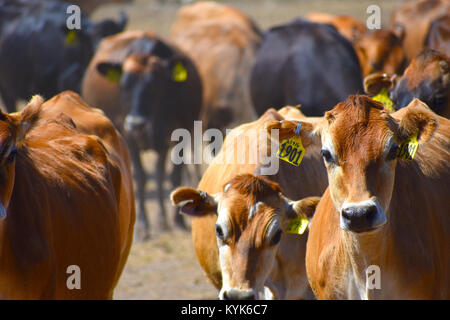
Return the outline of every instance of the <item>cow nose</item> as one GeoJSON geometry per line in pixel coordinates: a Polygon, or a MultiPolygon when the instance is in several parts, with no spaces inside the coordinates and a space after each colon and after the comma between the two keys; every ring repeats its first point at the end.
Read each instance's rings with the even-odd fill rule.
{"type": "Polygon", "coordinates": [[[356,232],[362,232],[369,231],[375,228],[376,226],[378,211],[378,207],[374,204],[369,204],[361,206],[350,206],[344,207],[341,211],[342,221],[342,225],[343,229],[344,229],[356,232]]]}
{"type": "Polygon", "coordinates": [[[226,300],[256,300],[256,295],[254,290],[246,290],[232,289],[223,292],[223,299],[226,300]]]}
{"type": "Polygon", "coordinates": [[[124,128],[126,132],[130,132],[136,130],[142,130],[145,126],[146,123],[145,118],[141,117],[142,116],[127,115],[124,122],[124,128]]]}

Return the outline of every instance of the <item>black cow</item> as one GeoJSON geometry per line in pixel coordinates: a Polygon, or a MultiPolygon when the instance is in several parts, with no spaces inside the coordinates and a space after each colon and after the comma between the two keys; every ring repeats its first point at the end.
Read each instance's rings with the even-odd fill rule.
{"type": "MultiPolygon", "coordinates": [[[[158,153],[156,168],[156,175],[158,191],[158,200],[163,221],[163,229],[168,229],[168,224],[164,202],[165,198],[163,185],[165,178],[167,154],[171,146],[171,135],[174,130],[183,128],[192,131],[195,120],[199,119],[202,102],[202,84],[198,73],[192,61],[178,49],[151,33],[129,31],[120,35],[105,39],[100,46],[91,64],[96,64],[96,71],[112,82],[117,81],[121,100],[121,107],[106,111],[111,113],[111,118],[118,119],[125,118],[112,113],[123,112],[128,112],[123,125],[128,141],[134,169],[137,187],[136,194],[138,205],[138,228],[144,229],[144,237],[148,237],[149,225],[145,212],[144,199],[144,192],[146,179],[138,149],[143,150],[152,149],[158,153]],[[114,48],[119,51],[125,51],[125,58],[118,62],[115,54],[101,49],[114,48]]],[[[95,75],[90,66],[85,77],[85,86],[104,88],[100,80],[95,75]]],[[[184,164],[174,165],[170,180],[175,188],[181,184],[181,172],[184,164]]],[[[102,93],[88,92],[83,89],[83,93],[90,100],[97,100],[100,108],[107,107],[108,101],[102,97],[93,97],[102,93]]],[[[184,220],[181,215],[175,214],[175,224],[185,228],[184,220]]]]}
{"type": "Polygon", "coordinates": [[[118,23],[108,19],[96,24],[91,21],[82,13],[80,29],[68,30],[67,21],[71,14],[67,12],[67,8],[70,4],[56,1],[26,0],[5,0],[0,3],[0,93],[8,112],[14,112],[17,99],[28,99],[36,93],[48,98],[64,90],[72,90],[80,93],[81,79],[99,41],[103,37],[123,30],[127,21],[126,15],[122,14],[118,23]]]}
{"type": "Polygon", "coordinates": [[[345,100],[349,94],[363,93],[362,75],[358,58],[350,42],[346,39],[331,25],[314,23],[298,19],[287,24],[271,28],[266,32],[251,75],[251,90],[252,100],[256,111],[260,116],[269,108],[279,108],[286,105],[296,105],[301,104],[301,109],[304,114],[310,116],[320,116],[339,102],[345,100]]]}

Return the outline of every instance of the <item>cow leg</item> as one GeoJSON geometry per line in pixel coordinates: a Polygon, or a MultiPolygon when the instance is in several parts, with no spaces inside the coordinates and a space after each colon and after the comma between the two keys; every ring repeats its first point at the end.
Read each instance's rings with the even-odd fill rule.
{"type": "MultiPolygon", "coordinates": [[[[180,164],[178,165],[174,165],[172,171],[171,177],[172,189],[174,189],[181,186],[182,174],[184,169],[186,168],[184,164],[180,164]]],[[[174,207],[174,219],[175,225],[183,229],[187,229],[184,219],[178,208],[174,207]]]]}
{"type": "Polygon", "coordinates": [[[158,153],[156,169],[157,191],[158,201],[160,209],[161,229],[165,231],[169,229],[167,215],[164,202],[165,198],[164,191],[164,183],[166,175],[165,172],[165,162],[168,149],[165,149],[158,153]]]}
{"type": "Polygon", "coordinates": [[[145,194],[146,174],[142,165],[140,154],[140,150],[134,140],[131,138],[127,139],[131,160],[133,164],[133,168],[134,178],[136,184],[136,188],[135,192],[137,205],[137,214],[136,235],[136,239],[141,240],[147,240],[150,236],[150,227],[148,218],[146,213],[145,204],[145,194]]]}

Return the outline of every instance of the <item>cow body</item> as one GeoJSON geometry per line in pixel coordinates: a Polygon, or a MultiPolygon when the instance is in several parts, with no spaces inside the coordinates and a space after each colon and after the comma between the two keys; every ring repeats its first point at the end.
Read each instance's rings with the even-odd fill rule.
{"type": "MultiPolygon", "coordinates": [[[[198,120],[202,104],[202,84],[196,68],[190,59],[176,47],[168,43],[151,32],[129,31],[105,39],[100,45],[84,77],[82,93],[87,102],[102,109],[113,121],[117,128],[125,130],[133,164],[137,186],[138,215],[140,232],[144,238],[149,236],[149,224],[146,216],[145,203],[145,190],[146,176],[141,163],[139,151],[151,149],[157,152],[156,176],[158,191],[158,200],[162,221],[162,229],[169,228],[164,202],[164,191],[163,184],[166,176],[165,171],[167,154],[172,144],[171,140],[172,132],[177,129],[193,130],[194,120],[198,120]],[[117,77],[109,78],[110,71],[117,77]]],[[[178,186],[181,182],[181,172],[183,164],[175,165],[171,177],[173,186],[178,186]]],[[[185,228],[182,216],[175,214],[175,223],[185,228]]]]}
{"type": "Polygon", "coordinates": [[[255,120],[256,116],[252,106],[249,90],[250,72],[255,60],[257,50],[261,41],[260,31],[250,18],[233,7],[211,2],[199,2],[182,8],[179,12],[172,28],[171,39],[193,59],[200,73],[204,87],[204,107],[202,111],[201,119],[205,128],[217,128],[223,130],[227,128],[232,128],[239,124],[255,120]]]}
{"type": "Polygon", "coordinates": [[[0,93],[8,111],[11,112],[15,111],[15,104],[18,99],[28,100],[33,94],[40,94],[48,98],[64,90],[71,90],[79,92],[82,76],[94,52],[96,45],[100,38],[113,32],[119,32],[125,27],[126,18],[122,15],[122,21],[118,24],[109,20],[115,26],[112,30],[102,22],[95,24],[88,20],[86,16],[81,15],[81,30],[69,30],[66,25],[68,17],[67,10],[69,4],[52,1],[25,0],[15,1],[8,0],[0,5],[0,93]]]}
{"type": "Polygon", "coordinates": [[[265,35],[251,77],[251,91],[252,99],[256,112],[260,115],[270,107],[278,108],[287,105],[301,105],[303,113],[308,116],[318,116],[352,93],[363,92],[362,83],[362,77],[358,59],[351,43],[347,40],[333,27],[326,24],[318,24],[300,20],[296,20],[288,24],[270,29],[265,35]],[[315,88],[319,82],[322,89],[315,88]]]}
{"type": "MultiPolygon", "coordinates": [[[[319,299],[448,299],[450,294],[450,246],[450,220],[448,216],[449,200],[446,196],[449,192],[450,122],[429,110],[423,103],[416,99],[408,107],[391,114],[379,103],[364,96],[350,96],[348,100],[339,104],[316,123],[302,121],[301,138],[306,148],[320,148],[328,171],[329,186],[318,205],[311,224],[307,247],[306,262],[308,279],[315,294],[319,299]],[[418,151],[407,160],[400,157],[401,143],[417,135],[418,151]],[[378,268],[378,275],[372,274],[378,268]]],[[[268,124],[269,129],[280,128],[280,140],[292,136],[299,122],[294,121],[268,124]]]]}
{"type": "MultiPolygon", "coordinates": [[[[283,161],[279,161],[279,167],[276,173],[265,174],[263,168],[269,164],[255,157],[264,144],[269,143],[268,155],[271,149],[270,142],[266,141],[263,135],[260,135],[259,130],[264,130],[264,122],[276,119],[293,118],[304,118],[296,108],[289,107],[281,109],[279,113],[273,110],[268,110],[261,118],[254,122],[242,125],[232,130],[227,136],[218,155],[207,169],[198,185],[198,189],[211,194],[223,192],[223,186],[237,175],[244,174],[252,174],[265,175],[283,188],[285,196],[291,199],[300,199],[311,196],[320,196],[325,189],[327,184],[324,168],[318,160],[318,154],[312,153],[306,154],[300,168],[294,166],[283,161]],[[241,155],[245,153],[245,163],[239,163],[232,155],[241,155]],[[302,182],[301,187],[297,189],[291,187],[299,178],[302,182]],[[249,140],[239,140],[247,135],[258,134],[249,140]]],[[[307,232],[301,236],[288,234],[283,234],[277,252],[275,263],[269,278],[278,293],[275,298],[282,299],[307,299],[313,297],[307,284],[303,267],[304,251],[306,244],[307,232]]],[[[219,291],[222,287],[222,271],[219,261],[219,253],[214,225],[217,221],[217,213],[213,209],[210,212],[192,219],[192,235],[194,247],[200,264],[208,278],[219,291]]],[[[273,160],[278,161],[275,157],[273,160]]]]}
{"type": "MultiPolygon", "coordinates": [[[[131,246],[135,214],[129,158],[125,143],[109,121],[98,111],[92,109],[82,102],[78,96],[66,91],[43,104],[41,98],[36,98],[20,113],[9,117],[13,122],[18,121],[28,128],[24,140],[18,145],[10,200],[6,201],[2,193],[2,206],[6,206],[6,217],[0,220],[0,297],[4,299],[110,299],[123,269],[131,246]],[[80,271],[80,289],[70,290],[70,266],[78,266],[80,271]]],[[[7,165],[3,165],[2,170],[8,170],[7,165]]]]}

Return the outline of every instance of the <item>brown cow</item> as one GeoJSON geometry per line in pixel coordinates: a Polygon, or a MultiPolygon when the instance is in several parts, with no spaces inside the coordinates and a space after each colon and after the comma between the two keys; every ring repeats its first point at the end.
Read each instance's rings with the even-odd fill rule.
{"type": "Polygon", "coordinates": [[[217,128],[222,130],[226,127],[231,128],[241,123],[255,120],[257,116],[253,108],[249,90],[250,72],[255,60],[257,50],[261,41],[261,34],[255,23],[248,17],[235,8],[227,5],[207,1],[195,3],[181,8],[172,27],[171,40],[187,53],[195,63],[201,75],[204,88],[203,97],[204,108],[201,117],[205,128],[217,128]]]}
{"type": "MultiPolygon", "coordinates": [[[[326,188],[327,184],[326,175],[323,165],[319,160],[320,155],[316,153],[306,154],[300,168],[294,166],[277,158],[273,155],[267,159],[258,155],[261,151],[264,155],[264,146],[268,145],[267,151],[270,155],[272,150],[278,149],[278,141],[272,146],[264,134],[264,122],[272,120],[281,120],[287,117],[291,119],[302,119],[306,118],[296,108],[286,107],[277,112],[273,109],[269,109],[256,121],[239,126],[228,133],[222,146],[221,150],[207,169],[198,185],[198,189],[211,194],[222,193],[224,185],[237,175],[242,174],[254,174],[267,176],[274,182],[278,183],[285,192],[285,196],[291,199],[300,199],[312,196],[320,196],[326,188]],[[293,188],[299,178],[302,182],[301,187],[297,189],[293,188]],[[236,155],[246,157],[240,162],[236,155]]],[[[210,213],[192,219],[192,237],[198,260],[208,278],[219,291],[222,287],[222,272],[219,261],[219,253],[214,226],[217,220],[217,212],[211,209],[210,213]]],[[[278,267],[278,262],[271,276],[277,284],[278,298],[292,297],[312,298],[311,292],[307,290],[300,294],[289,287],[290,292],[283,292],[283,287],[289,283],[289,274],[283,273],[282,264],[278,267]]],[[[307,235],[301,237],[288,235],[283,237],[283,248],[297,247],[296,256],[303,262],[307,235]]],[[[294,269],[299,277],[295,284],[304,283],[305,277],[304,269],[294,269]]],[[[288,250],[278,252],[278,259],[289,259],[285,256],[292,253],[288,250]]],[[[304,263],[298,262],[297,268],[304,263]]]]}
{"type": "Polygon", "coordinates": [[[351,16],[343,15],[333,15],[325,13],[319,12],[311,12],[307,14],[306,19],[318,23],[324,23],[329,24],[333,26],[346,38],[353,43],[368,31],[368,30],[363,22],[351,16]]]}
{"type": "Polygon", "coordinates": [[[203,192],[192,188],[179,188],[171,194],[172,203],[181,207],[181,211],[189,215],[200,216],[207,214],[212,210],[218,213],[217,222],[215,226],[222,274],[222,286],[218,298],[226,300],[230,299],[251,300],[261,297],[265,286],[269,288],[270,292],[265,292],[264,298],[290,299],[313,298],[304,271],[304,247],[305,241],[298,235],[291,235],[283,234],[291,220],[298,217],[305,219],[310,219],[320,198],[312,197],[297,201],[291,201],[283,196],[280,186],[266,177],[249,174],[242,174],[234,177],[223,186],[223,191],[212,195],[203,192]]]}
{"type": "Polygon", "coordinates": [[[9,115],[1,113],[0,126],[2,185],[0,211],[0,299],[110,299],[123,269],[132,243],[135,213],[129,157],[125,143],[108,119],[100,112],[89,107],[74,93],[64,92],[43,104],[41,97],[36,97],[19,113],[9,115]],[[79,289],[72,289],[69,276],[78,268],[80,278],[79,289]]]}
{"type": "MultiPolygon", "coordinates": [[[[315,294],[320,299],[450,299],[450,220],[448,215],[450,187],[450,121],[433,113],[423,103],[416,99],[406,108],[391,114],[379,103],[366,96],[356,95],[339,104],[318,122],[302,121],[300,136],[306,149],[322,148],[321,152],[328,172],[329,186],[316,209],[310,228],[306,260],[308,278],[315,294]],[[399,160],[399,145],[416,136],[419,146],[413,160],[399,160]]],[[[267,129],[280,129],[280,139],[294,135],[298,126],[298,121],[269,122],[267,129]]]]}
{"type": "Polygon", "coordinates": [[[425,46],[429,48],[440,52],[445,54],[450,57],[450,13],[447,14],[436,19],[431,23],[427,36],[425,40],[425,46]]]}
{"type": "MultiPolygon", "coordinates": [[[[103,110],[119,130],[125,130],[132,160],[136,183],[136,198],[138,206],[137,238],[148,238],[150,229],[145,207],[145,191],[146,175],[142,165],[139,151],[151,149],[157,152],[156,171],[157,193],[162,229],[167,229],[169,225],[164,203],[165,199],[163,184],[166,177],[166,158],[171,146],[171,135],[174,130],[179,129],[191,130],[199,117],[202,104],[202,86],[200,77],[194,64],[181,50],[149,31],[128,31],[117,35],[105,38],[101,43],[85,74],[82,87],[82,94],[88,103],[103,110]]],[[[181,185],[181,174],[184,164],[174,165],[171,177],[172,186],[181,185]]],[[[182,215],[175,214],[175,225],[185,227],[182,215]]]]}
{"type": "Polygon", "coordinates": [[[391,17],[390,29],[405,35],[403,45],[407,59],[410,60],[418,54],[423,48],[425,39],[431,23],[439,17],[450,12],[450,0],[417,0],[415,1],[405,1],[400,3],[395,9],[391,17]]]}
{"type": "Polygon", "coordinates": [[[362,72],[364,77],[375,72],[383,72],[391,74],[401,74],[406,66],[406,58],[402,46],[403,39],[398,37],[392,31],[385,29],[380,29],[378,30],[368,31],[360,36],[353,44],[361,65],[362,72]]]}

